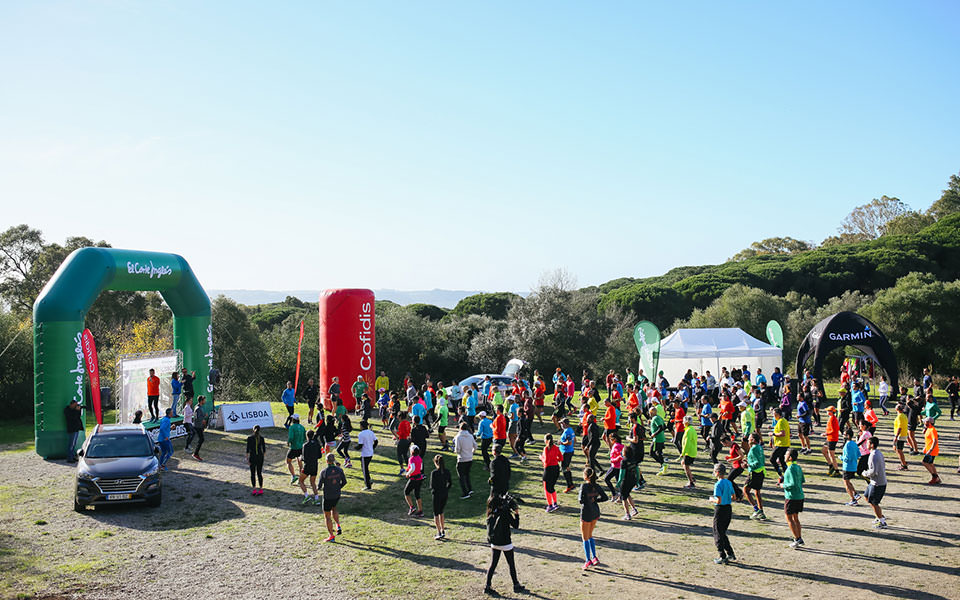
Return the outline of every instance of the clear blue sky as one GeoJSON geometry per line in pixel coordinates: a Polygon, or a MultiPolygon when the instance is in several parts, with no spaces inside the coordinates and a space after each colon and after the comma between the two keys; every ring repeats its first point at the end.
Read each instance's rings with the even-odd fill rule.
{"type": "Polygon", "coordinates": [[[307,289],[338,286],[527,290],[546,269],[565,268],[584,286],[623,276],[657,275],[676,265],[719,263],[759,238],[785,235],[817,242],[832,234],[849,209],[885,194],[926,209],[960,167],[960,2],[694,3],[433,2],[241,3],[96,1],[0,3],[0,228],[23,222],[41,229],[51,242],[81,234],[125,247],[182,253],[208,288],[307,289]]]}

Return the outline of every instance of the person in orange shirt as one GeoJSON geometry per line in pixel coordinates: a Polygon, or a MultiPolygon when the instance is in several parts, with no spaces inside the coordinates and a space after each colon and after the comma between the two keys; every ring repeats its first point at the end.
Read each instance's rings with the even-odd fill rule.
{"type": "Polygon", "coordinates": [[[159,405],[158,407],[160,392],[159,388],[160,380],[155,374],[155,369],[149,369],[149,375],[146,382],[147,388],[147,392],[148,410],[151,417],[150,421],[155,421],[159,419],[159,405]]]}
{"type": "Polygon", "coordinates": [[[934,425],[934,418],[928,417],[925,421],[926,429],[924,435],[925,443],[923,451],[924,456],[922,460],[922,465],[927,469],[931,476],[931,480],[927,482],[930,485],[940,485],[942,482],[934,465],[934,461],[939,453],[939,437],[938,432],[934,425]]]}
{"type": "Polygon", "coordinates": [[[542,377],[542,376],[537,375],[534,381],[534,395],[533,393],[535,412],[539,424],[543,424],[542,418],[546,389],[546,385],[542,377]]]}
{"type": "Polygon", "coordinates": [[[617,419],[616,408],[609,397],[604,402],[606,408],[605,413],[603,418],[604,430],[603,438],[609,449],[613,447],[613,441],[612,437],[617,431],[617,419]]]}
{"type": "Polygon", "coordinates": [[[684,422],[684,418],[686,414],[681,401],[679,398],[674,401],[673,428],[673,438],[672,442],[679,452],[681,453],[683,436],[685,427],[684,422]]]}
{"type": "Polygon", "coordinates": [[[839,420],[836,414],[837,410],[835,406],[830,406],[827,408],[828,414],[828,419],[825,434],[826,441],[822,448],[822,452],[828,465],[828,476],[833,477],[838,477],[841,471],[838,465],[835,450],[839,440],[839,420]]]}
{"type": "Polygon", "coordinates": [[[869,424],[869,430],[871,435],[875,435],[876,427],[879,421],[879,419],[876,413],[872,407],[872,403],[868,400],[865,405],[866,409],[864,412],[864,418],[869,424]]]}
{"type": "Polygon", "coordinates": [[[629,383],[627,388],[629,393],[628,398],[627,409],[628,407],[628,413],[633,413],[639,406],[639,397],[634,386],[629,383]]]}
{"type": "Polygon", "coordinates": [[[732,436],[732,423],[734,411],[734,408],[729,396],[725,394],[722,396],[719,407],[720,417],[723,429],[726,433],[732,436]]]}
{"type": "Polygon", "coordinates": [[[496,416],[493,421],[492,425],[494,441],[494,447],[498,446],[502,449],[507,444],[507,421],[503,411],[503,406],[501,405],[496,407],[496,416]]]}

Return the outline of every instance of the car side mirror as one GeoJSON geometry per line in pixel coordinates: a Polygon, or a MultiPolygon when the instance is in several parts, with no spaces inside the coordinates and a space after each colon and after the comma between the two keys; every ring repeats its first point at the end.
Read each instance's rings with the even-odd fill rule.
{"type": "Polygon", "coordinates": [[[81,457],[84,456],[84,450],[82,449],[80,449],[77,454],[81,457]]]}

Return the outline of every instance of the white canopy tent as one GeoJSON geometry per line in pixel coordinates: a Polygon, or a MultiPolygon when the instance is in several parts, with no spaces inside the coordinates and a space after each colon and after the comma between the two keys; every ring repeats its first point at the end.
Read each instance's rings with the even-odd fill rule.
{"type": "Polygon", "coordinates": [[[755,375],[757,368],[761,368],[769,381],[775,367],[780,367],[782,372],[782,350],[752,337],[739,328],[708,328],[704,329],[678,329],[662,340],[660,349],[658,370],[662,371],[672,388],[681,380],[688,369],[701,375],[708,371],[718,377],[722,366],[729,370],[747,365],[751,373],[755,375]]]}

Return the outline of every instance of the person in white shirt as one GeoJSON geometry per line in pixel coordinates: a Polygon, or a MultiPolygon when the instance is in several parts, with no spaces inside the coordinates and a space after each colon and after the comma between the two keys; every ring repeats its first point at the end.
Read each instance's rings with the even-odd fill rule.
{"type": "Polygon", "coordinates": [[[890,415],[885,405],[889,397],[889,385],[886,380],[885,376],[881,376],[880,382],[878,386],[879,400],[879,407],[883,410],[884,416],[890,415]]]}
{"type": "Polygon", "coordinates": [[[465,422],[460,425],[460,431],[454,439],[454,450],[457,455],[457,471],[462,493],[461,499],[469,498],[473,492],[470,480],[470,472],[473,459],[473,455],[477,447],[477,443],[474,437],[470,432],[469,427],[465,422]]]}
{"type": "Polygon", "coordinates": [[[372,482],[370,474],[369,466],[374,454],[374,449],[378,446],[378,441],[375,434],[369,427],[369,422],[365,419],[360,422],[360,430],[357,440],[357,447],[360,451],[362,473],[364,478],[365,484],[364,490],[368,491],[372,489],[372,482]]]}
{"type": "Polygon", "coordinates": [[[192,403],[192,399],[188,398],[184,399],[183,414],[183,420],[182,422],[187,432],[185,451],[190,452],[190,444],[194,436],[193,420],[194,410],[192,403]]]}

